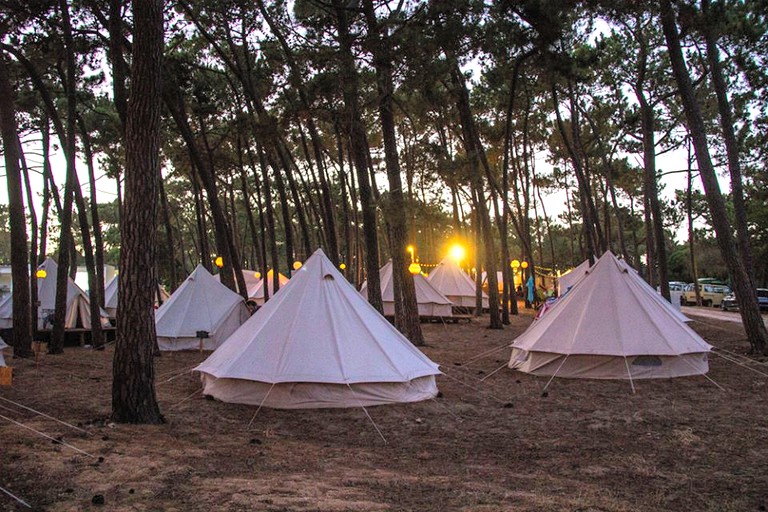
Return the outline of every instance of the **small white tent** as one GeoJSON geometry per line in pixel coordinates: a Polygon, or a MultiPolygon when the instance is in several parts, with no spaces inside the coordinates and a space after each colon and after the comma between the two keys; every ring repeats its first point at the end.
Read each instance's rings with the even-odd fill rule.
{"type": "MultiPolygon", "coordinates": [[[[264,283],[267,282],[268,290],[270,299],[275,295],[274,284],[274,271],[269,269],[266,279],[260,279],[251,292],[250,286],[249,288],[249,298],[254,300],[259,305],[263,305],[265,302],[265,298],[264,283]]],[[[281,273],[278,273],[279,287],[279,291],[283,289],[288,284],[290,280],[281,273]]]]}
{"type": "Polygon", "coordinates": [[[556,303],[546,314],[534,322],[523,334],[513,341],[509,367],[531,374],[576,378],[613,379],[626,379],[663,378],[703,374],[708,371],[707,355],[711,347],[676,315],[671,305],[664,306],[655,297],[656,293],[645,283],[638,282],[630,268],[608,251],[586,273],[583,279],[556,303]]]}
{"type": "Polygon", "coordinates": [[[590,261],[587,259],[574,268],[562,275],[558,279],[558,295],[563,295],[586,275],[587,272],[590,268],[590,261]]]}
{"type": "Polygon", "coordinates": [[[242,297],[230,290],[215,279],[202,265],[199,265],[185,281],[155,313],[156,330],[159,348],[166,351],[196,349],[214,350],[248,318],[249,314],[242,297]],[[201,339],[196,334],[201,331],[205,331],[209,337],[201,339]]]}
{"type": "MultiPolygon", "coordinates": [[[[242,273],[244,280],[247,292],[248,297],[250,298],[254,297],[258,290],[261,285],[261,281],[260,273],[254,270],[242,269],[242,273]]],[[[215,280],[220,281],[221,275],[222,274],[218,273],[213,276],[215,280]]]]}
{"type": "MultiPolygon", "coordinates": [[[[38,312],[38,329],[49,329],[51,325],[50,319],[55,311],[56,291],[56,283],[58,271],[58,265],[51,258],[47,258],[36,270],[45,270],[45,277],[37,278],[39,307],[38,312]]],[[[90,309],[90,304],[88,296],[83,290],[78,287],[72,279],[68,277],[66,304],[65,329],[71,329],[79,327],[87,329],[91,328],[90,309]]],[[[12,295],[9,295],[0,305],[0,328],[11,328],[13,324],[12,309],[12,295]]],[[[101,309],[101,324],[105,327],[110,325],[107,313],[101,309]]]]}
{"type": "MultiPolygon", "coordinates": [[[[427,279],[433,286],[436,289],[451,301],[455,307],[472,308],[476,307],[476,286],[474,282],[454,261],[449,258],[444,258],[429,275],[427,279]]],[[[487,309],[489,305],[488,295],[481,291],[482,295],[482,307],[487,309]]]]}
{"type": "Polygon", "coordinates": [[[317,250],[292,279],[291,284],[269,301],[205,361],[195,369],[201,372],[205,394],[227,402],[241,403],[288,409],[354,407],[425,400],[438,394],[434,376],[440,373],[437,366],[415,347],[373,308],[346,280],[322,251],[317,250]]]}
{"type": "Polygon", "coordinates": [[[12,328],[13,324],[12,298],[12,294],[9,294],[0,301],[0,329],[8,329],[12,328]]]}
{"type": "MultiPolygon", "coordinates": [[[[452,302],[437,290],[420,274],[413,275],[419,316],[432,317],[452,317],[452,302]]],[[[391,259],[380,270],[380,278],[383,309],[383,315],[391,317],[395,315],[393,264],[391,259]]],[[[368,298],[367,280],[361,287],[360,292],[364,297],[368,298]]]]}
{"type": "MultiPolygon", "coordinates": [[[[115,318],[118,307],[119,275],[117,275],[105,286],[105,296],[104,300],[105,306],[105,310],[110,318],[115,318]]],[[[164,304],[170,297],[170,295],[163,286],[159,286],[159,290],[162,301],[164,304]]],[[[159,303],[156,292],[154,302],[157,307],[159,303]]]]}
{"type": "Polygon", "coordinates": [[[0,367],[2,367],[6,366],[6,363],[5,363],[3,350],[9,346],[4,342],[4,341],[1,337],[0,340],[0,367]]]}

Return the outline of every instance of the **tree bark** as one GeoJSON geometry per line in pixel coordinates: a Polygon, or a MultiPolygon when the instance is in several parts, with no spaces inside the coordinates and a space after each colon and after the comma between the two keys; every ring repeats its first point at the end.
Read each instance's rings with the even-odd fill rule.
{"type": "Polygon", "coordinates": [[[676,15],[669,0],[661,0],[661,22],[669,52],[670,60],[695,150],[696,158],[710,211],[718,245],[731,277],[743,324],[753,352],[768,355],[768,333],[759,311],[756,292],[752,286],[751,280],[738,253],[726,212],[725,203],[721,193],[708,148],[705,124],[693,87],[683,55],[676,22],[676,15]]]}
{"type": "Polygon", "coordinates": [[[156,336],[153,306],[154,292],[157,284],[155,272],[156,252],[156,214],[158,197],[160,129],[162,98],[163,0],[133,0],[133,18],[142,22],[134,25],[132,80],[127,109],[125,137],[126,150],[125,193],[121,226],[120,281],[119,294],[120,312],[118,317],[116,349],[113,361],[112,420],[117,422],[157,424],[164,422],[156,397],[154,385],[155,375],[153,357],[156,345],[156,336]]]}
{"type": "Polygon", "coordinates": [[[12,342],[15,357],[31,357],[32,325],[30,295],[30,290],[26,284],[30,282],[29,267],[29,259],[22,187],[19,163],[19,149],[14,97],[14,90],[10,82],[10,74],[5,56],[0,52],[0,133],[3,143],[8,194],[11,240],[11,264],[12,278],[14,283],[12,300],[13,316],[13,335],[12,342]]]}
{"type": "Polygon", "coordinates": [[[384,32],[376,17],[372,0],[364,0],[363,8],[367,22],[377,79],[378,107],[383,136],[386,168],[389,185],[389,201],[387,207],[394,283],[395,289],[401,291],[400,297],[402,302],[395,300],[395,325],[415,346],[421,346],[425,343],[420,324],[414,279],[408,269],[409,263],[406,259],[407,233],[408,233],[396,137],[392,97],[394,93],[392,58],[389,43],[384,32]]]}
{"type": "Polygon", "coordinates": [[[727,93],[727,88],[713,27],[719,20],[713,19],[709,9],[710,0],[702,0],[701,6],[704,13],[708,15],[703,26],[703,33],[705,38],[707,59],[710,69],[710,73],[717,100],[720,124],[725,145],[730,176],[735,225],[739,251],[748,276],[752,279],[754,271],[752,249],[748,229],[747,210],[745,204],[738,143],[734,130],[734,122],[730,104],[727,93]]]}
{"type": "Polygon", "coordinates": [[[373,198],[368,169],[368,144],[359,102],[359,83],[352,50],[352,42],[346,5],[342,0],[333,0],[338,41],[340,46],[340,77],[350,136],[352,161],[357,175],[360,200],[362,210],[368,294],[368,300],[377,311],[383,312],[379,271],[378,240],[376,221],[376,206],[373,198]]]}

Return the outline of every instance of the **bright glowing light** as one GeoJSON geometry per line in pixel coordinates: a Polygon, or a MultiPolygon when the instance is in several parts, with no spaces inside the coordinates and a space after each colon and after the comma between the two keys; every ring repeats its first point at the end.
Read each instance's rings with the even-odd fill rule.
{"type": "Polygon", "coordinates": [[[217,256],[214,261],[216,266],[219,268],[222,268],[224,264],[224,262],[223,257],[219,256],[217,256]]]}
{"type": "Polygon", "coordinates": [[[346,268],[346,264],[344,263],[340,263],[339,267],[341,270],[345,270],[346,268]]]}
{"type": "Polygon", "coordinates": [[[524,269],[528,268],[529,265],[528,262],[524,261],[521,263],[521,267],[524,269]]]}
{"type": "Polygon", "coordinates": [[[44,269],[38,269],[36,272],[36,277],[42,279],[46,278],[47,274],[46,270],[44,269]]]}
{"type": "Polygon", "coordinates": [[[260,279],[261,278],[261,274],[260,272],[256,272],[255,271],[254,276],[256,279],[260,279]]]}
{"type": "Polygon", "coordinates": [[[293,268],[294,270],[298,270],[301,268],[302,264],[300,261],[295,261],[293,264],[293,268]]]}
{"type": "Polygon", "coordinates": [[[414,257],[415,249],[413,245],[409,245],[406,247],[406,251],[410,254],[412,264],[414,261],[414,257]]]}
{"type": "Polygon", "coordinates": [[[516,270],[520,267],[520,263],[519,260],[515,259],[510,263],[510,266],[515,270],[516,270]]]}
{"type": "Polygon", "coordinates": [[[408,269],[410,273],[415,275],[420,273],[421,271],[421,267],[419,263],[414,262],[410,264],[408,269]]]}
{"type": "Polygon", "coordinates": [[[465,259],[466,255],[466,250],[463,246],[458,244],[455,244],[450,247],[449,252],[449,257],[457,263],[461,263],[461,261],[465,259]]]}

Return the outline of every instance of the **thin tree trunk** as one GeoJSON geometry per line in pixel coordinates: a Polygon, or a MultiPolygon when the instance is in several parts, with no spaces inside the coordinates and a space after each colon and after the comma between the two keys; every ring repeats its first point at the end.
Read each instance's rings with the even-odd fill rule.
{"type": "Polygon", "coordinates": [[[669,0],[661,0],[661,22],[669,52],[671,65],[683,106],[687,122],[692,138],[699,170],[705,192],[705,196],[711,212],[712,221],[720,251],[731,277],[743,324],[753,352],[768,355],[768,332],[759,311],[756,294],[742,260],[739,256],[728,219],[724,200],[722,196],[708,149],[706,128],[683,55],[676,23],[675,13],[669,0]]]}
{"type": "MultiPolygon", "coordinates": [[[[727,155],[737,240],[740,254],[748,276],[752,279],[754,270],[752,249],[748,229],[747,209],[745,204],[738,143],[734,129],[734,123],[725,80],[716,40],[712,27],[720,20],[710,19],[702,27],[707,50],[707,59],[717,100],[720,124],[727,155]]],[[[708,14],[710,5],[709,0],[702,0],[701,4],[703,13],[708,14]]]]}
{"type": "Polygon", "coordinates": [[[372,0],[365,0],[363,6],[372,45],[372,52],[377,75],[378,107],[383,136],[386,168],[389,185],[388,217],[394,284],[396,290],[400,290],[402,302],[395,300],[395,325],[415,346],[421,346],[425,343],[420,324],[414,280],[408,269],[406,258],[407,234],[407,225],[395,129],[392,97],[394,92],[392,58],[386,33],[377,21],[372,0]]]}
{"type": "Polygon", "coordinates": [[[64,132],[58,135],[64,136],[62,143],[66,159],[66,180],[62,212],[60,218],[60,236],[58,256],[58,267],[56,287],[54,321],[49,347],[49,354],[62,354],[65,340],[65,322],[67,302],[68,272],[70,265],[70,250],[74,247],[72,235],[72,211],[76,171],[75,165],[76,153],[76,135],[75,131],[76,117],[76,72],[74,48],[68,4],[66,0],[59,0],[59,7],[61,12],[66,52],[65,89],[67,97],[67,104],[66,127],[64,132]]]}
{"type": "Polygon", "coordinates": [[[25,285],[30,282],[29,259],[22,187],[19,164],[20,157],[13,87],[9,81],[10,74],[5,56],[0,51],[0,134],[3,143],[8,194],[8,203],[11,237],[11,268],[13,282],[17,284],[13,289],[12,303],[13,315],[13,335],[12,342],[15,357],[31,357],[32,325],[30,289],[25,285]]]}
{"type": "Polygon", "coordinates": [[[363,231],[365,242],[365,254],[367,277],[368,300],[377,311],[383,312],[379,272],[378,241],[376,222],[376,207],[373,198],[368,166],[368,145],[359,102],[359,83],[352,50],[352,37],[345,4],[342,0],[333,0],[338,41],[340,46],[340,77],[345,109],[347,113],[351,146],[351,157],[357,176],[363,220],[363,231]]]}

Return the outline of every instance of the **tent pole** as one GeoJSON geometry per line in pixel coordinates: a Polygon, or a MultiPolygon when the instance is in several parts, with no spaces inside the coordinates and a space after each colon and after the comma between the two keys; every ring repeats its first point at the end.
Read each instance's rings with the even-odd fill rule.
{"type": "MultiPolygon", "coordinates": [[[[707,375],[703,373],[702,375],[722,391],[727,391],[725,388],[720,385],[707,375]]],[[[695,366],[686,359],[683,356],[683,360],[688,364],[696,370],[695,366]]]]}

